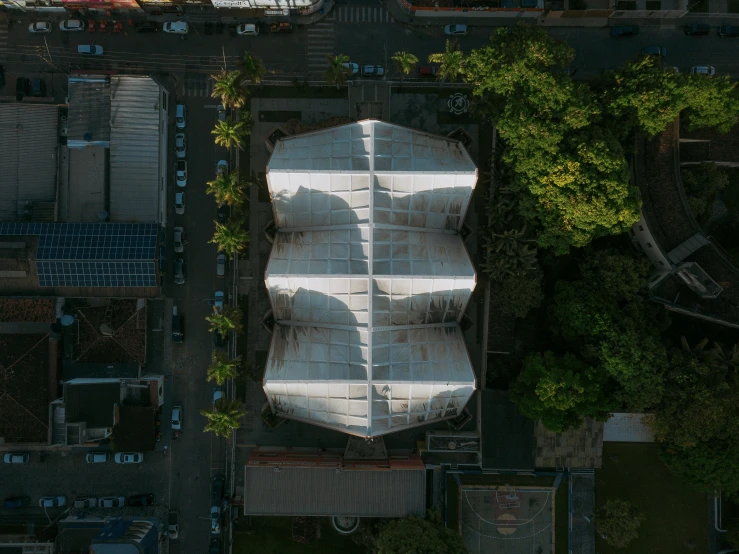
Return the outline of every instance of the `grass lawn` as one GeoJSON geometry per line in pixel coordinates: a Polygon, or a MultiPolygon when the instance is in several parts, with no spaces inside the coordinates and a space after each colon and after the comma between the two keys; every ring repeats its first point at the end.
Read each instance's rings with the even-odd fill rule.
{"type": "Polygon", "coordinates": [[[238,554],[250,554],[254,553],[265,554],[335,554],[341,553],[364,554],[365,549],[355,544],[350,537],[341,536],[332,528],[329,518],[321,518],[321,538],[309,544],[303,544],[292,541],[292,517],[251,517],[251,524],[252,534],[245,534],[249,518],[241,518],[234,537],[233,553],[238,554]]]}
{"type": "Polygon", "coordinates": [[[596,537],[596,549],[599,554],[652,554],[659,553],[682,554],[707,554],[709,550],[708,530],[709,526],[709,498],[696,491],[686,482],[670,473],[658,457],[658,446],[653,444],[604,443],[603,448],[603,468],[595,470],[596,484],[596,505],[610,497],[618,497],[630,501],[639,506],[646,516],[646,520],[639,530],[639,537],[631,543],[625,551],[610,547],[604,540],[596,537]]]}

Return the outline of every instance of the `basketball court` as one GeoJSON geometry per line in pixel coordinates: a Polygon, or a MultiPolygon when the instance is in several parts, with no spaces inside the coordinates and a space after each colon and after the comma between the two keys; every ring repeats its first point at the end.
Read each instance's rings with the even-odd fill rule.
{"type": "Polygon", "coordinates": [[[554,554],[554,505],[555,489],[551,487],[541,487],[498,485],[462,485],[459,490],[459,520],[463,538],[470,554],[554,554]]]}

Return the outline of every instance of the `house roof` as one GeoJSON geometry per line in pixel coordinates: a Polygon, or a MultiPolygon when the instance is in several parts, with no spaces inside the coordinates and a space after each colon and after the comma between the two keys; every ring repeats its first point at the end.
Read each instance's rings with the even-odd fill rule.
{"type": "Polygon", "coordinates": [[[22,298],[0,297],[0,322],[15,322],[34,323],[38,322],[47,323],[54,323],[56,320],[56,298],[22,298]]]}
{"type": "Polygon", "coordinates": [[[119,407],[120,422],[114,427],[114,434],[117,448],[121,450],[132,451],[149,451],[154,450],[156,443],[156,408],[151,407],[123,405],[119,407]]]}
{"type": "Polygon", "coordinates": [[[111,96],[111,85],[109,76],[69,76],[68,84],[67,143],[69,147],[86,147],[91,144],[95,144],[108,147],[110,139],[111,96]]]}
{"type": "Polygon", "coordinates": [[[120,403],[121,393],[121,382],[114,382],[94,383],[88,382],[79,384],[71,383],[64,383],[63,392],[66,413],[65,418],[67,423],[85,422],[88,428],[98,428],[113,427],[115,421],[114,406],[120,403]]]}
{"type": "Polygon", "coordinates": [[[339,471],[335,468],[265,467],[245,466],[244,515],[265,515],[389,517],[423,516],[426,506],[426,486],[425,469],[383,470],[347,470],[339,471]]]}
{"type": "Polygon", "coordinates": [[[534,463],[535,438],[534,433],[534,422],[521,414],[515,405],[509,400],[508,393],[504,391],[488,389],[481,391],[481,414],[482,430],[481,435],[482,465],[483,469],[524,470],[534,470],[534,463]]]}

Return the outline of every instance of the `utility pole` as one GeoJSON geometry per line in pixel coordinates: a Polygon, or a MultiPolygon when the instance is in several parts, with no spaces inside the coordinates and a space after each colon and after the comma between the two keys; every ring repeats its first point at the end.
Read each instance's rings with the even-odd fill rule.
{"type": "Polygon", "coordinates": [[[226,67],[227,63],[226,62],[225,52],[225,48],[222,44],[222,52],[224,65],[223,66],[224,72],[226,71],[226,67]]]}

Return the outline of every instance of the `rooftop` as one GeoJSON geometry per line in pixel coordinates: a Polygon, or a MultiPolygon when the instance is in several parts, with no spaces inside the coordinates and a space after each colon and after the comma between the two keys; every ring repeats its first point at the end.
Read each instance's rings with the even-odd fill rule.
{"type": "Polygon", "coordinates": [[[603,436],[604,423],[586,417],[580,427],[561,433],[557,433],[547,430],[540,421],[536,423],[535,433],[536,439],[536,455],[535,462],[536,468],[598,469],[602,464],[603,436]]]}
{"type": "Polygon", "coordinates": [[[91,76],[69,76],[68,81],[68,95],[67,138],[69,147],[86,147],[91,144],[105,147],[109,146],[110,132],[111,102],[110,98],[111,88],[110,79],[105,76],[91,76]]]}
{"type": "Polygon", "coordinates": [[[63,388],[64,403],[66,411],[65,415],[67,423],[86,423],[88,428],[104,428],[113,427],[116,421],[115,414],[115,406],[119,405],[121,400],[121,384],[118,380],[114,382],[98,382],[66,383],[63,388]]]}

